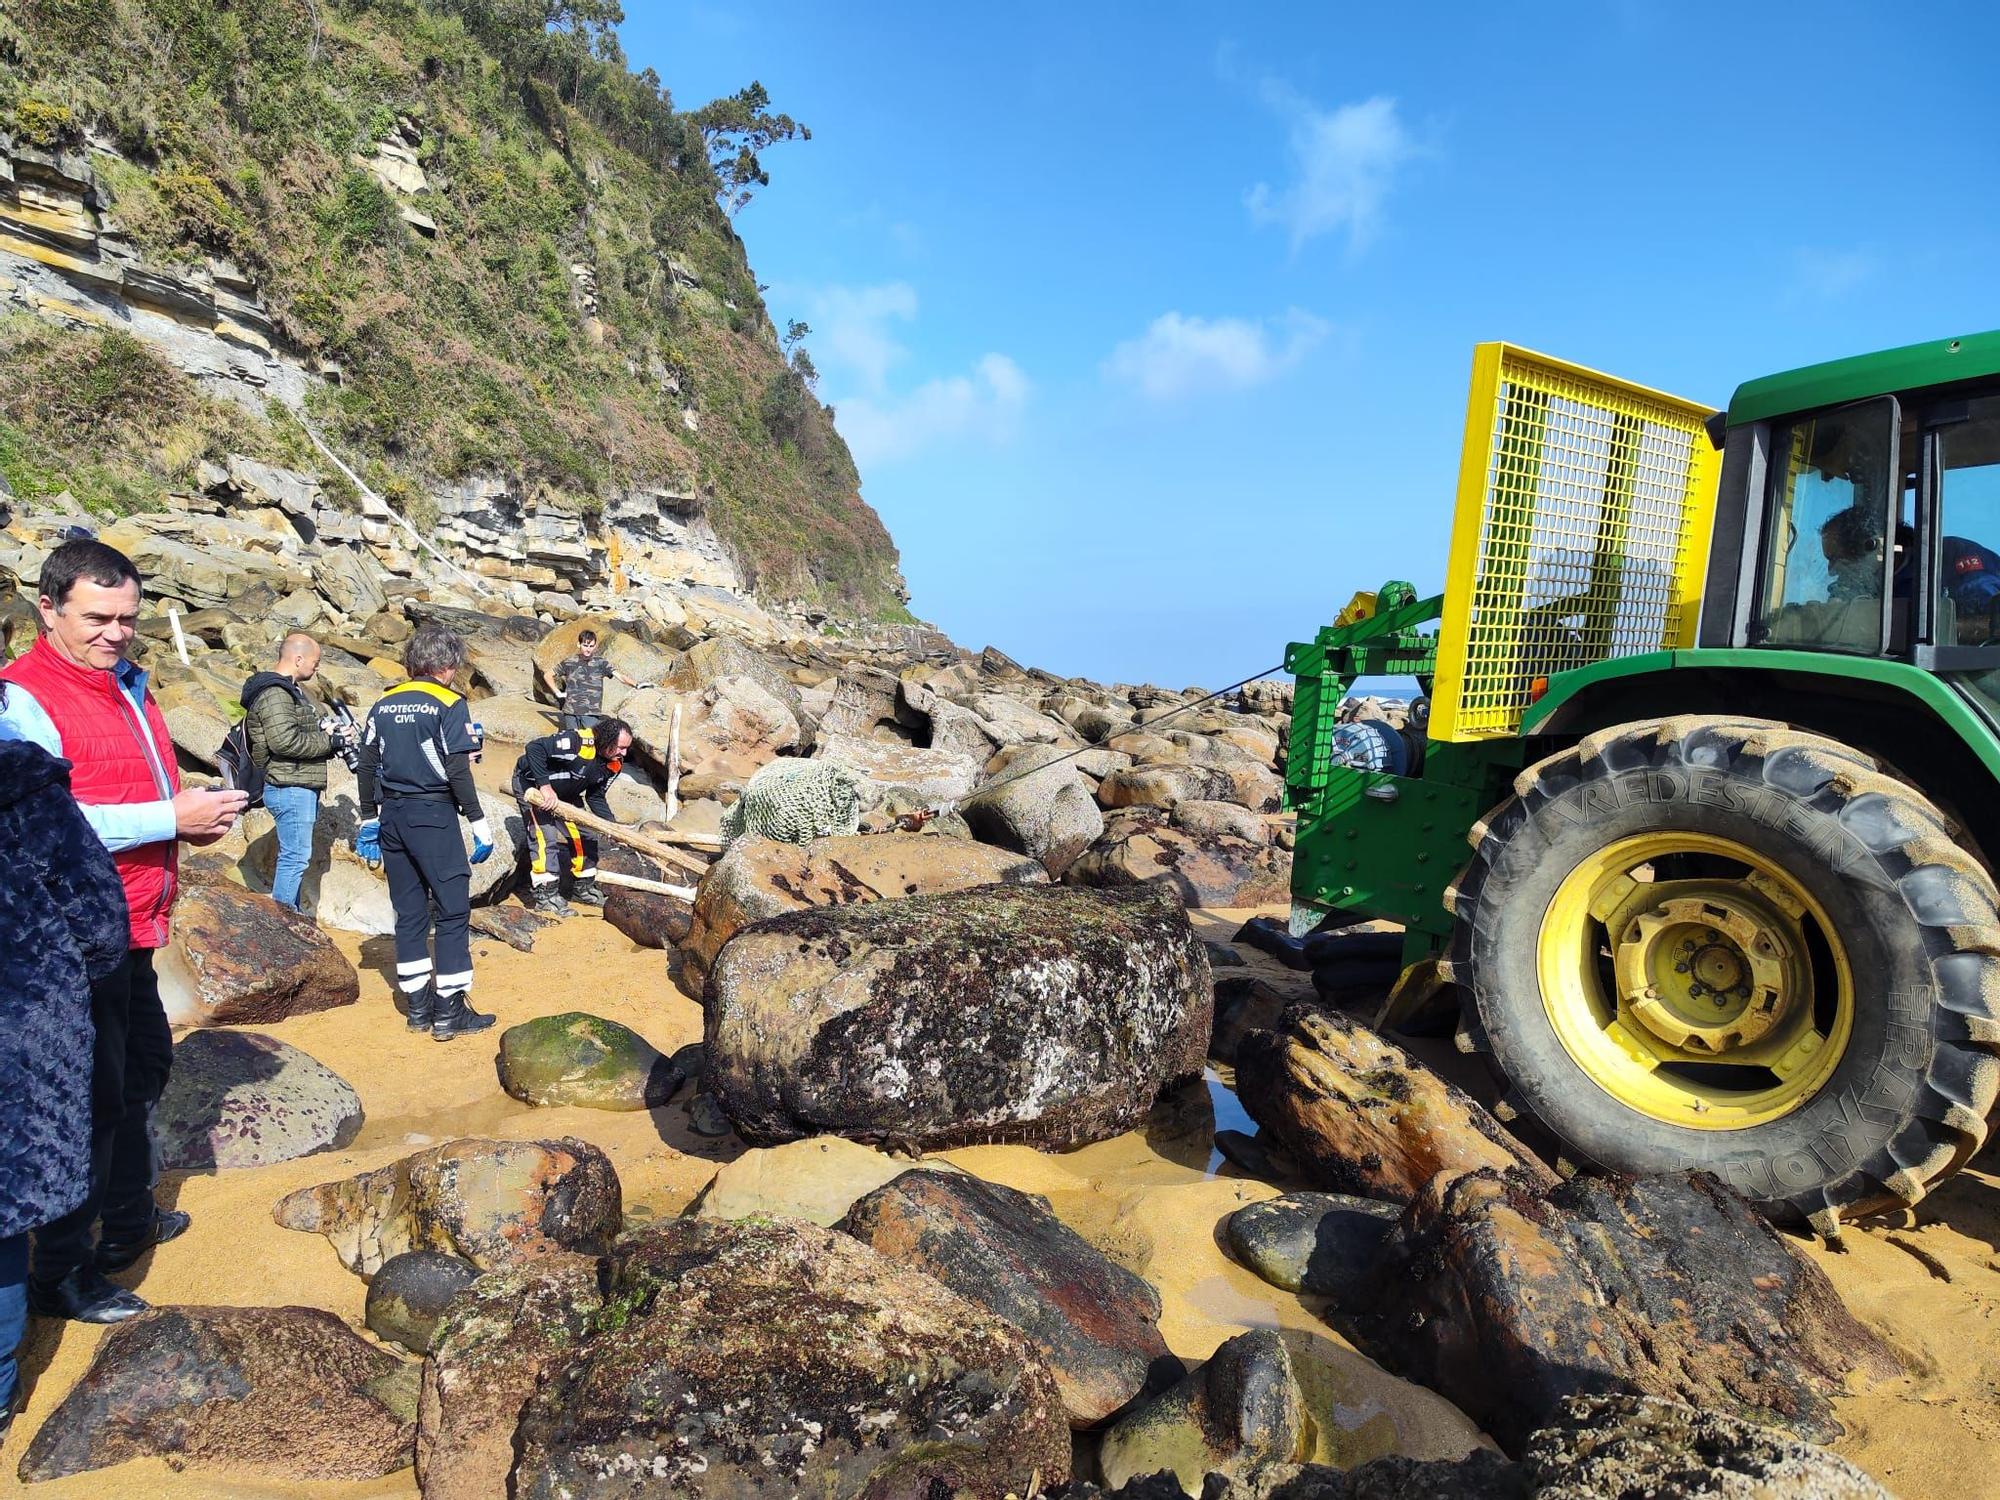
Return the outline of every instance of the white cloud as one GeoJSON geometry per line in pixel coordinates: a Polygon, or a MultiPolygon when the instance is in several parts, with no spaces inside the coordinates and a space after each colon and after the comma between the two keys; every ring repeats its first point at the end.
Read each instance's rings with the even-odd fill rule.
{"type": "Polygon", "coordinates": [[[988,353],[979,360],[969,374],[933,379],[902,395],[884,393],[843,397],[834,401],[837,425],[860,466],[893,461],[937,442],[971,440],[994,445],[1011,439],[1033,387],[1017,363],[1003,354],[988,353]]]}
{"type": "Polygon", "coordinates": [[[1246,196],[1246,205],[1256,223],[1281,225],[1288,230],[1294,250],[1319,235],[1345,231],[1350,249],[1360,251],[1375,237],[1381,226],[1383,206],[1399,170],[1422,150],[1399,119],[1396,100],[1382,95],[1325,111],[1278,82],[1266,81],[1262,90],[1266,102],[1289,122],[1289,148],[1297,178],[1281,189],[1259,182],[1246,196]]]}
{"type": "Polygon", "coordinates": [[[1819,248],[1800,248],[1793,253],[1793,295],[1825,300],[1838,299],[1874,276],[1879,267],[1877,256],[1865,249],[1830,250],[1819,248]]]}
{"type": "Polygon", "coordinates": [[[914,320],[919,305],[915,290],[904,282],[862,287],[828,286],[812,291],[804,296],[813,357],[821,369],[853,378],[870,390],[882,389],[893,366],[909,355],[890,325],[914,320]]]}
{"type": "Polygon", "coordinates": [[[1171,400],[1201,391],[1245,388],[1266,383],[1299,363],[1328,333],[1332,325],[1312,314],[1295,308],[1279,319],[1204,318],[1171,311],[1155,319],[1142,336],[1119,344],[1103,364],[1108,378],[1133,386],[1153,400],[1171,400]]]}
{"type": "Polygon", "coordinates": [[[988,352],[966,373],[928,379],[906,390],[895,389],[892,376],[915,356],[899,335],[900,326],[915,322],[919,306],[917,292],[905,282],[859,287],[834,286],[781,292],[782,299],[799,303],[812,330],[806,344],[822,377],[820,392],[835,409],[837,425],[859,465],[892,462],[940,441],[1006,442],[1012,437],[1033,389],[1023,369],[1006,354],[988,352]]]}

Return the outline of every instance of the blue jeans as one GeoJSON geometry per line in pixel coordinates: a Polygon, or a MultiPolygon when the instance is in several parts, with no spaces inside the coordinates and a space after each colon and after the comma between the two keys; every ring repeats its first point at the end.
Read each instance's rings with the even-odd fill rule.
{"type": "Polygon", "coordinates": [[[310,788],[266,785],[263,801],[275,820],[278,851],[271,895],[276,902],[295,911],[299,909],[300,885],[311,860],[319,797],[318,792],[310,788]]]}
{"type": "Polygon", "coordinates": [[[16,1351],[25,1333],[27,1321],[27,1288],[29,1237],[26,1231],[0,1238],[0,1413],[4,1413],[15,1396],[17,1387],[16,1351]]]}

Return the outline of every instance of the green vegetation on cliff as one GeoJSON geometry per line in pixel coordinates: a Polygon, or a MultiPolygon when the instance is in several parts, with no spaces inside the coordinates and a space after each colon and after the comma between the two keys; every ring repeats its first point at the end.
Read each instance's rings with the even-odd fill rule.
{"type": "Polygon", "coordinates": [[[172,259],[229,258],[254,278],[290,350],[339,372],[312,400],[315,420],[396,499],[469,474],[514,475],[528,490],[589,512],[625,488],[703,486],[716,525],[765,592],[880,614],[899,612],[895,547],[859,493],[855,464],[811,388],[809,360],[786,357],[726,210],[768,181],[759,152],[806,131],[772,109],[759,86],[691,112],[678,111],[651,70],[634,75],[617,44],[617,0],[266,0],[230,7],[199,0],[17,0],[0,19],[0,130],[49,146],[106,140],[124,157],[94,154],[118,221],[149,253],[172,259]],[[395,192],[365,165],[383,142],[421,167],[427,191],[395,192]]]}
{"type": "Polygon", "coordinates": [[[66,492],[93,514],[119,514],[153,507],[163,489],[192,487],[200,460],[239,450],[276,462],[311,467],[315,457],[303,429],[278,408],[270,421],[258,420],[229,402],[200,391],[142,341],[120,330],[72,333],[23,313],[0,319],[0,476],[23,499],[36,500],[66,492]]]}

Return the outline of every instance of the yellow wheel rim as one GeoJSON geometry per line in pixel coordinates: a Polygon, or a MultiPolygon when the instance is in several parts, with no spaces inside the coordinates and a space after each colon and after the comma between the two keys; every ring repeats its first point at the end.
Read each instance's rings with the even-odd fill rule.
{"type": "Polygon", "coordinates": [[[1597,1087],[1644,1116],[1696,1129],[1729,1130],[1763,1124],[1800,1108],[1827,1082],[1849,1042],[1854,1008],[1851,966],[1839,934],[1812,896],[1779,866],[1735,840],[1690,832],[1662,832],[1620,840],[1582,861],[1558,887],[1543,922],[1537,959],[1545,1011],[1561,1044],[1597,1087]]]}

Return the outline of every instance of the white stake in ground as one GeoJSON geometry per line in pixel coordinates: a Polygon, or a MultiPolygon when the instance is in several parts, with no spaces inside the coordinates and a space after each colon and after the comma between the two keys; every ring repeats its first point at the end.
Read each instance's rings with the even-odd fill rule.
{"type": "Polygon", "coordinates": [[[667,783],[665,799],[666,822],[670,823],[676,818],[679,810],[678,786],[680,778],[681,706],[676,702],[671,717],[667,756],[667,783]]]}

